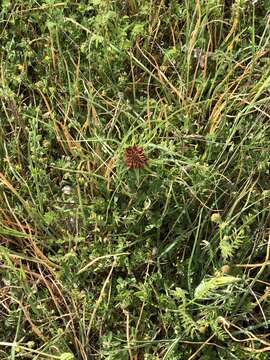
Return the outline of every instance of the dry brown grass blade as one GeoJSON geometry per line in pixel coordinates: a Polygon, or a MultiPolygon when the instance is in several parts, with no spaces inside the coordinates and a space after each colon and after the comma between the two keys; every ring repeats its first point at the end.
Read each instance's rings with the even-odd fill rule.
{"type": "Polygon", "coordinates": [[[0,173],[0,182],[15,195],[27,211],[30,212],[30,208],[27,202],[22,198],[14,187],[10,182],[4,175],[1,171],[0,173]]]}
{"type": "Polygon", "coordinates": [[[53,121],[54,129],[56,136],[56,138],[62,149],[65,153],[67,152],[66,149],[65,144],[66,143],[62,141],[62,134],[59,125],[57,124],[57,120],[56,120],[52,111],[52,109],[47,98],[39,88],[38,90],[46,106],[48,113],[47,111],[46,117],[49,116],[53,121]]]}
{"type": "Polygon", "coordinates": [[[193,360],[200,352],[210,341],[215,335],[216,334],[212,334],[197,350],[187,359],[189,360],[193,360]]]}
{"type": "MultiPolygon", "coordinates": [[[[139,45],[138,41],[136,44],[136,47],[144,58],[149,62],[156,71],[161,83],[163,82],[170,87],[174,94],[175,93],[179,99],[181,103],[186,104],[187,101],[184,95],[172,84],[164,73],[160,68],[155,59],[150,53],[147,53],[148,56],[146,56],[146,55],[139,45]],[[149,59],[151,58],[152,60],[149,59]]],[[[138,59],[135,57],[133,53],[129,52],[130,57],[134,59],[134,60],[138,62],[138,59]]]]}
{"type": "Polygon", "coordinates": [[[104,178],[106,179],[107,185],[107,190],[110,191],[110,184],[112,177],[112,175],[115,175],[114,171],[113,171],[116,165],[117,160],[117,156],[115,154],[106,165],[105,167],[104,178]]]}
{"type": "Polygon", "coordinates": [[[91,315],[91,316],[87,330],[87,339],[89,339],[93,324],[98,310],[105,296],[105,291],[108,284],[111,278],[112,274],[117,262],[116,263],[116,259],[115,259],[107,276],[104,282],[98,298],[95,305],[94,309],[91,315]]]}
{"type": "Polygon", "coordinates": [[[25,306],[21,303],[20,302],[20,306],[23,311],[25,318],[28,322],[29,323],[34,334],[36,335],[44,341],[48,341],[48,339],[38,328],[33,322],[31,319],[29,312],[26,306],[25,306]]]}

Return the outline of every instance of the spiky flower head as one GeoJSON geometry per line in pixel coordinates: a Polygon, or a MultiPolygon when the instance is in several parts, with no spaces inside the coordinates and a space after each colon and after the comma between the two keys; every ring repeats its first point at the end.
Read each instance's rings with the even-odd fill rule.
{"type": "Polygon", "coordinates": [[[126,148],[124,157],[126,166],[130,168],[140,168],[144,167],[147,161],[147,158],[144,152],[143,148],[135,145],[135,146],[130,147],[126,148]]]}

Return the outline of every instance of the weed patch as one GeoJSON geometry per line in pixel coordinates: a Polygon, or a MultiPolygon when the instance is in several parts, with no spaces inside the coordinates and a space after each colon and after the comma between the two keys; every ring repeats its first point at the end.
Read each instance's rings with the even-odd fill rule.
{"type": "Polygon", "coordinates": [[[270,347],[268,326],[270,313],[269,299],[270,229],[269,207],[270,71],[269,63],[270,7],[267,1],[173,1],[156,0],[28,1],[12,1],[4,0],[0,12],[0,275],[0,359],[107,359],[116,360],[268,359],[270,347]]]}

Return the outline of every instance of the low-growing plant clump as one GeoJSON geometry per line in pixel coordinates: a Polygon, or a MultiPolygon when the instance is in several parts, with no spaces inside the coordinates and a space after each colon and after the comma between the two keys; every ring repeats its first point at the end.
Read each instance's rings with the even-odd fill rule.
{"type": "Polygon", "coordinates": [[[270,111],[270,5],[269,1],[233,0],[170,0],[109,0],[73,1],[3,0],[1,7],[0,48],[0,256],[0,359],[123,360],[268,359],[270,348],[270,280],[269,276],[270,254],[269,169],[270,111]]]}

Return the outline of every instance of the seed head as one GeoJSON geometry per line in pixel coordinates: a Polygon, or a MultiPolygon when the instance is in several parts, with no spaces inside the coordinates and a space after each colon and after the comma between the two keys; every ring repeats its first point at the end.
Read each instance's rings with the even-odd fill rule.
{"type": "Polygon", "coordinates": [[[143,148],[138,146],[133,146],[131,147],[126,148],[125,153],[124,160],[125,158],[125,164],[130,168],[143,168],[147,161],[147,157],[145,156],[143,148]]]}

